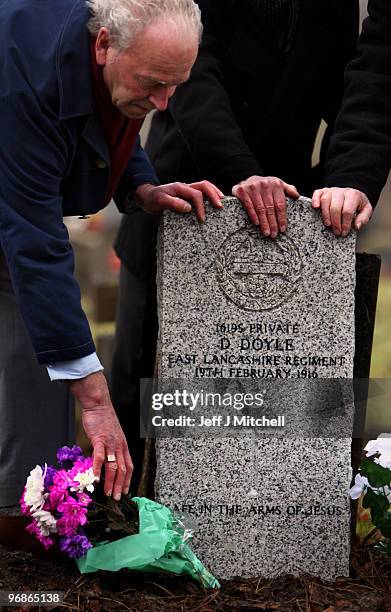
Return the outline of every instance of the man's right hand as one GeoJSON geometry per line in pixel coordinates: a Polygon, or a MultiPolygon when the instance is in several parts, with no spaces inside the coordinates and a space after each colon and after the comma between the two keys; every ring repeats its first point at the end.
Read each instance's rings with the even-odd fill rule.
{"type": "Polygon", "coordinates": [[[82,420],[84,429],[93,446],[93,471],[96,476],[100,477],[102,467],[105,462],[105,478],[104,491],[106,495],[112,496],[119,501],[121,494],[128,494],[133,470],[133,466],[126,439],[111,402],[106,379],[102,373],[98,372],[81,379],[67,381],[72,393],[82,406],[82,420]],[[115,455],[116,462],[109,462],[105,461],[109,455],[115,455]]]}
{"type": "Polygon", "coordinates": [[[330,187],[332,188],[323,188],[315,191],[312,197],[312,206],[316,209],[320,209],[324,225],[331,228],[336,236],[346,237],[352,228],[358,231],[363,226],[368,223],[373,213],[373,208],[367,196],[359,190],[350,188],[330,187]]]}
{"type": "Polygon", "coordinates": [[[198,221],[202,224],[205,220],[205,211],[204,198],[208,199],[212,206],[218,209],[223,207],[221,200],[225,196],[215,185],[205,180],[189,184],[185,183],[177,182],[156,186],[148,184],[143,184],[139,186],[135,193],[140,205],[146,212],[155,213],[161,212],[166,209],[179,213],[188,213],[194,208],[198,221]]]}
{"type": "Polygon", "coordinates": [[[287,230],[286,196],[296,199],[300,197],[296,188],[292,185],[288,184],[276,177],[266,177],[254,175],[234,186],[231,193],[240,200],[253,223],[260,226],[260,229],[263,235],[275,238],[279,232],[283,232],[287,230]]]}

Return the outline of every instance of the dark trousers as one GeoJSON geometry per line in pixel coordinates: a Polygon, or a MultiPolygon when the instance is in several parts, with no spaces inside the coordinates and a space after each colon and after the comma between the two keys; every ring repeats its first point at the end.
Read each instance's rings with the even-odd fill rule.
{"type": "Polygon", "coordinates": [[[135,496],[140,478],[145,445],[139,434],[140,426],[140,378],[152,378],[154,373],[157,331],[156,292],[156,263],[148,263],[149,273],[145,275],[145,268],[138,273],[137,269],[130,270],[126,265],[121,264],[119,298],[117,316],[115,345],[111,375],[111,393],[112,401],[127,439],[134,466],[131,488],[131,494],[135,496]]]}
{"type": "Polygon", "coordinates": [[[31,341],[17,306],[7,266],[3,255],[0,251],[0,507],[16,505],[20,499],[26,479],[30,471],[38,464],[53,464],[56,460],[57,447],[74,442],[74,406],[66,385],[62,383],[51,382],[44,366],[38,364],[31,341]]]}

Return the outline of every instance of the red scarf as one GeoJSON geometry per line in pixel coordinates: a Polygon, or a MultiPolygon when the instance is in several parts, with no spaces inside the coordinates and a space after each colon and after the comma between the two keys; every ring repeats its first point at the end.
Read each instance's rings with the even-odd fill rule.
{"type": "Polygon", "coordinates": [[[95,54],[95,38],[90,38],[90,48],[92,79],[93,90],[96,107],[106,139],[110,154],[111,170],[110,178],[104,201],[104,205],[108,204],[112,198],[133,151],[137,136],[145,119],[130,119],[124,116],[113,104],[108,90],[104,82],[102,66],[97,64],[95,54]]]}

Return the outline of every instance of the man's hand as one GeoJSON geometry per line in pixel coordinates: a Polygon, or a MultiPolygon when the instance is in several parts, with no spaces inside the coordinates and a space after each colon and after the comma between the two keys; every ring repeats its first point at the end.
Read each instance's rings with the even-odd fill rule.
{"type": "Polygon", "coordinates": [[[128,494],[132,474],[133,466],[125,436],[119,422],[111,402],[106,380],[102,373],[98,372],[81,379],[67,381],[70,389],[73,394],[80,402],[82,406],[82,420],[84,429],[93,446],[93,470],[95,475],[100,477],[101,469],[108,455],[115,455],[116,462],[105,462],[105,478],[104,491],[106,495],[113,495],[114,499],[120,500],[121,494],[128,494]]]}
{"type": "Polygon", "coordinates": [[[340,235],[344,237],[348,235],[352,227],[357,230],[360,230],[362,226],[368,223],[373,213],[373,208],[365,194],[357,189],[333,187],[320,189],[315,191],[312,197],[312,206],[316,209],[320,209],[324,225],[331,228],[336,236],[340,235]]]}
{"type": "Polygon", "coordinates": [[[222,208],[221,199],[225,197],[223,193],[215,186],[206,180],[189,184],[178,182],[157,186],[146,184],[140,185],[134,194],[140,205],[146,212],[154,213],[158,213],[166,209],[179,213],[188,213],[194,207],[198,221],[202,223],[205,221],[205,213],[204,198],[207,198],[214,207],[218,208],[222,208]]]}
{"type": "Polygon", "coordinates": [[[260,226],[260,229],[263,235],[275,238],[279,232],[284,232],[287,228],[286,203],[286,196],[296,199],[299,198],[299,193],[293,185],[288,184],[276,177],[252,176],[233,187],[232,194],[240,200],[253,223],[260,226]]]}

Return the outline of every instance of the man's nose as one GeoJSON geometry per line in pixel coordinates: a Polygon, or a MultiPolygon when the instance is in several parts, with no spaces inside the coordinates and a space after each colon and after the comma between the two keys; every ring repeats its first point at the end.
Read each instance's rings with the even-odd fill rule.
{"type": "Polygon", "coordinates": [[[154,106],[157,110],[162,111],[166,110],[168,106],[169,99],[171,98],[175,91],[175,87],[164,87],[149,96],[149,100],[154,106]]]}

